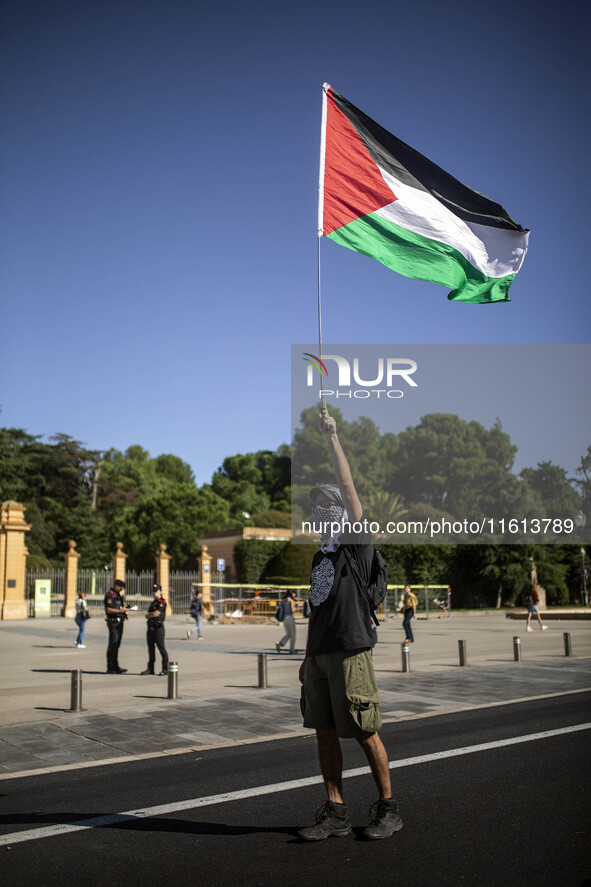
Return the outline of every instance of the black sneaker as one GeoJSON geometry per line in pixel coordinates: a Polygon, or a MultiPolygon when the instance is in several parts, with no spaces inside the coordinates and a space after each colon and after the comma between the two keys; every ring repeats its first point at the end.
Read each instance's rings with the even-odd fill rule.
{"type": "Polygon", "coordinates": [[[147,668],[147,669],[141,672],[140,674],[143,675],[154,675],[154,670],[151,668],[147,668]]]}
{"type": "Polygon", "coordinates": [[[370,811],[370,825],[364,829],[363,835],[366,839],[377,840],[388,837],[403,827],[403,823],[399,813],[397,803],[392,799],[379,799],[372,807],[370,811]]]}
{"type": "Polygon", "coordinates": [[[300,838],[307,841],[320,841],[332,836],[340,837],[349,835],[351,832],[351,826],[347,806],[328,801],[318,809],[316,816],[316,825],[303,829],[298,832],[300,838]]]}

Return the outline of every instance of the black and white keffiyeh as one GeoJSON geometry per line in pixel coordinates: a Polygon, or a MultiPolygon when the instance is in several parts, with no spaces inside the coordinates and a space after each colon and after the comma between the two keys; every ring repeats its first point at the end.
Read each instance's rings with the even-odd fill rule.
{"type": "Polygon", "coordinates": [[[323,491],[330,499],[335,500],[335,504],[331,506],[322,506],[313,504],[314,516],[316,525],[322,525],[324,530],[321,534],[321,550],[326,553],[336,551],[340,544],[339,540],[343,530],[343,525],[348,519],[348,514],[342,503],[339,486],[327,484],[318,484],[316,488],[323,491]],[[340,528],[335,533],[333,524],[340,524],[340,528]]]}

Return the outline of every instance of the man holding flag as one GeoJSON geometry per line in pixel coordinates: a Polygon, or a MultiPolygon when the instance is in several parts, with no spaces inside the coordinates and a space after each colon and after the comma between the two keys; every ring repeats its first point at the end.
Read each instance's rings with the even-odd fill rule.
{"type": "Polygon", "coordinates": [[[396,802],[392,798],[388,757],[377,731],[382,726],[378,691],[372,660],[373,635],[370,604],[357,579],[369,581],[374,551],[371,532],[355,532],[355,524],[365,525],[363,510],[355,488],[350,468],[337,434],[336,421],[324,411],[318,417],[319,429],[327,439],[337,485],[322,484],[312,490],[310,496],[316,524],[323,524],[320,552],[315,555],[312,566],[309,600],[311,608],[305,659],[300,670],[300,679],[303,683],[302,704],[305,726],[316,730],[319,759],[328,799],[318,812],[315,825],[301,830],[298,835],[305,841],[320,841],[332,836],[345,836],[351,833],[349,814],[344,802],[342,780],[343,760],[339,738],[355,738],[367,757],[378,792],[378,799],[371,812],[371,821],[363,833],[365,838],[374,840],[386,838],[403,827],[396,802]]]}

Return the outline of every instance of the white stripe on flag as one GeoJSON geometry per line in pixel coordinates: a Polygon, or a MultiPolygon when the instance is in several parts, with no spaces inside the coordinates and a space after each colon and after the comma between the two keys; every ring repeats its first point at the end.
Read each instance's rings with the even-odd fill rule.
{"type": "Polygon", "coordinates": [[[453,247],[476,268],[488,277],[498,278],[517,273],[523,261],[527,247],[527,233],[479,225],[470,225],[449,210],[429,193],[404,184],[389,173],[380,169],[381,174],[397,200],[375,211],[376,215],[413,233],[453,247]]]}

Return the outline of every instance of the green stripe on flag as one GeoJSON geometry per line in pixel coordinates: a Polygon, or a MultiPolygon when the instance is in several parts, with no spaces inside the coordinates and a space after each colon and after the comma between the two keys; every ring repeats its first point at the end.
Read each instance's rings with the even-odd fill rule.
{"type": "Polygon", "coordinates": [[[412,232],[385,219],[375,213],[361,217],[327,235],[333,241],[354,251],[362,253],[380,262],[389,268],[407,277],[424,280],[450,287],[448,299],[476,303],[510,301],[508,291],[515,274],[497,278],[489,277],[477,269],[454,247],[412,232]]]}

